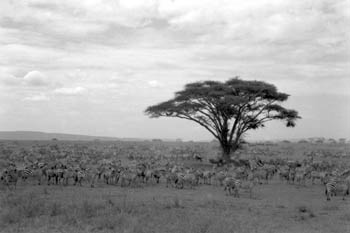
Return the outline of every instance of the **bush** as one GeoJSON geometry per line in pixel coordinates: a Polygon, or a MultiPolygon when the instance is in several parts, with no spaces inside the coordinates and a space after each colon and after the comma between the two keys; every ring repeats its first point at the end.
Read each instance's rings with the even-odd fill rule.
{"type": "Polygon", "coordinates": [[[303,205],[304,206],[299,206],[297,207],[298,215],[296,217],[297,220],[305,220],[309,218],[312,218],[316,216],[312,210],[308,207],[303,205]]]}

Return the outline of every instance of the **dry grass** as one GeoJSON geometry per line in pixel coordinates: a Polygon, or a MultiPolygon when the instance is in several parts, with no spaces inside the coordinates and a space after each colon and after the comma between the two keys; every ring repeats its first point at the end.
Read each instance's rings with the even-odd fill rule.
{"type": "MultiPolygon", "coordinates": [[[[268,233],[287,233],[350,232],[350,196],[345,202],[339,197],[332,198],[330,202],[326,201],[323,186],[317,185],[304,187],[282,184],[277,179],[267,185],[258,185],[254,191],[254,199],[250,199],[248,193],[242,193],[240,198],[227,196],[221,187],[203,185],[192,190],[188,189],[181,190],[164,187],[164,183],[147,187],[125,188],[100,185],[96,188],[25,185],[21,185],[14,191],[10,192],[0,188],[0,232],[7,233],[17,232],[34,233],[72,232],[77,233],[94,232],[105,233],[109,232],[150,233],[247,233],[255,232],[268,233]]],[[[298,144],[285,144],[267,148],[272,152],[276,151],[282,156],[298,159],[302,157],[304,151],[311,151],[321,146],[298,144]]],[[[337,146],[323,146],[328,150],[340,150],[337,146]]],[[[272,158],[273,153],[266,153],[266,158],[272,158]]],[[[261,151],[267,150],[263,145],[261,151]]],[[[257,145],[253,150],[259,149],[257,145]]],[[[190,166],[198,164],[193,162],[190,166]]],[[[213,153],[209,151],[208,155],[213,153]]]]}
{"type": "Polygon", "coordinates": [[[141,188],[102,187],[92,189],[85,187],[52,187],[26,186],[10,193],[2,193],[1,199],[0,222],[0,232],[115,232],[152,232],[159,233],[196,232],[201,233],[220,232],[224,233],[229,232],[311,232],[348,232],[349,226],[349,201],[332,200],[332,205],[326,202],[322,192],[322,187],[316,186],[311,188],[297,189],[293,186],[276,184],[258,186],[257,191],[259,199],[249,199],[249,194],[243,193],[241,198],[227,197],[221,188],[205,186],[193,190],[166,189],[163,185],[141,188]]]}

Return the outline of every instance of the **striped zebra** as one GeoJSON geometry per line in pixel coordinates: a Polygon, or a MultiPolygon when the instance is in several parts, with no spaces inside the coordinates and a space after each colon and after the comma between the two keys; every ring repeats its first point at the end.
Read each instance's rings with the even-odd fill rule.
{"type": "Polygon", "coordinates": [[[312,170],[310,174],[311,180],[312,185],[315,184],[315,180],[319,179],[320,180],[320,184],[323,184],[325,179],[326,179],[327,173],[328,172],[322,172],[316,171],[314,170],[313,172],[312,170]]]}
{"type": "Polygon", "coordinates": [[[311,170],[307,167],[297,167],[295,170],[295,182],[296,182],[300,185],[304,185],[305,187],[306,183],[306,178],[311,177],[311,170]]]}
{"type": "Polygon", "coordinates": [[[288,183],[290,184],[294,184],[295,180],[296,170],[294,167],[290,167],[288,175],[288,183]]]}
{"type": "Polygon", "coordinates": [[[207,171],[203,171],[203,179],[202,177],[203,181],[203,184],[207,184],[210,185],[211,183],[211,179],[213,175],[214,177],[214,171],[206,170],[207,171]]]}
{"type": "Polygon", "coordinates": [[[259,167],[263,167],[264,165],[264,164],[259,158],[255,158],[253,159],[249,159],[249,167],[251,171],[252,171],[259,168],[259,167]]]}
{"type": "Polygon", "coordinates": [[[56,177],[55,168],[53,167],[49,168],[48,168],[45,170],[46,174],[47,181],[47,185],[54,184],[53,182],[55,181],[56,177]]]}
{"type": "Polygon", "coordinates": [[[275,165],[269,164],[264,164],[263,169],[265,169],[267,173],[267,178],[268,180],[272,179],[277,171],[277,169],[275,165]]]}
{"type": "Polygon", "coordinates": [[[258,168],[253,171],[252,170],[253,178],[256,179],[257,179],[259,184],[262,184],[264,179],[264,183],[267,184],[268,182],[268,174],[267,170],[266,170],[262,168],[258,168]]]}
{"type": "Polygon", "coordinates": [[[41,181],[44,176],[46,175],[45,173],[45,169],[37,167],[31,166],[29,166],[24,168],[18,169],[18,178],[22,180],[22,181],[26,181],[29,179],[33,179],[38,181],[38,185],[41,185],[41,181]]]}
{"type": "Polygon", "coordinates": [[[242,180],[247,180],[249,173],[253,172],[247,167],[245,166],[238,166],[240,167],[236,167],[233,172],[234,172],[235,176],[235,178],[242,180]]]}
{"type": "Polygon", "coordinates": [[[160,181],[160,179],[161,175],[159,170],[155,169],[146,169],[144,173],[145,174],[144,181],[146,183],[148,183],[149,179],[150,181],[154,180],[157,183],[161,182],[160,181]]]}
{"type": "Polygon", "coordinates": [[[179,173],[178,175],[177,173],[177,178],[178,178],[176,183],[176,187],[183,189],[187,184],[189,188],[193,189],[196,184],[196,178],[195,174],[191,173],[179,173]]]}
{"type": "Polygon", "coordinates": [[[57,185],[61,183],[63,183],[63,178],[65,177],[63,177],[65,170],[64,168],[56,168],[54,171],[55,182],[56,184],[57,185]]]}
{"type": "Polygon", "coordinates": [[[223,184],[223,182],[226,176],[226,172],[224,171],[220,171],[214,175],[214,179],[215,183],[214,184],[218,186],[222,186],[223,184]]]}
{"type": "Polygon", "coordinates": [[[111,184],[113,183],[113,179],[115,176],[114,177],[116,170],[112,167],[108,167],[108,168],[104,170],[102,174],[103,180],[104,180],[106,184],[111,184]]]}
{"type": "Polygon", "coordinates": [[[81,186],[82,186],[82,182],[85,178],[87,176],[85,171],[82,169],[76,169],[74,175],[74,185],[79,184],[81,186]]]}
{"type": "Polygon", "coordinates": [[[173,187],[175,187],[178,180],[178,177],[176,173],[174,172],[170,172],[166,174],[166,187],[168,188],[170,184],[173,187]]]}
{"type": "Polygon", "coordinates": [[[96,182],[99,178],[100,174],[100,170],[96,167],[92,166],[93,167],[88,167],[85,172],[86,178],[85,176],[85,180],[89,183],[91,188],[95,187],[96,182]]]}
{"type": "Polygon", "coordinates": [[[224,190],[225,192],[226,190],[226,195],[232,195],[232,191],[234,191],[234,195],[235,197],[239,197],[239,188],[241,184],[241,181],[235,178],[231,177],[227,177],[223,180],[224,190]]]}
{"type": "Polygon", "coordinates": [[[284,181],[285,179],[288,183],[289,181],[289,167],[287,166],[281,166],[279,169],[279,173],[278,171],[280,179],[280,180],[284,181]]]}
{"type": "Polygon", "coordinates": [[[345,196],[348,195],[349,195],[350,189],[350,179],[341,179],[338,177],[331,177],[325,184],[325,194],[327,198],[327,201],[331,200],[332,195],[333,196],[337,196],[339,193],[344,197],[341,199],[345,200],[345,196]]]}
{"type": "Polygon", "coordinates": [[[69,169],[65,169],[63,175],[63,183],[64,185],[68,185],[69,183],[70,178],[72,180],[76,179],[75,178],[75,171],[71,168],[67,168],[69,169]]]}
{"type": "Polygon", "coordinates": [[[18,178],[22,179],[22,181],[26,181],[29,177],[31,177],[33,173],[33,169],[32,169],[28,167],[24,167],[26,168],[18,169],[18,178]]]}
{"type": "Polygon", "coordinates": [[[249,197],[252,198],[253,194],[253,189],[254,187],[258,182],[257,178],[256,178],[252,172],[251,171],[248,175],[247,180],[238,179],[235,177],[226,177],[223,182],[225,189],[227,195],[231,195],[233,190],[235,198],[236,197],[239,197],[242,190],[245,190],[249,192],[249,197]]]}
{"type": "Polygon", "coordinates": [[[135,185],[138,177],[138,175],[137,171],[128,169],[126,169],[120,173],[120,183],[121,187],[129,186],[131,185],[135,185]]]}

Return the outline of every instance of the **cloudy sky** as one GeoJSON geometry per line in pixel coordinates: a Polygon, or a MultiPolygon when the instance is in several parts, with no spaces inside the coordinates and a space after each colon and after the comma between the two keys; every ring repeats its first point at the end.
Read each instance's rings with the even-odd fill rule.
{"type": "Polygon", "coordinates": [[[186,83],[201,80],[224,80],[236,76],[249,80],[256,79],[273,83],[282,91],[291,95],[286,106],[298,110],[303,119],[299,121],[296,128],[291,129],[278,122],[269,124],[266,129],[249,133],[249,139],[294,138],[320,136],[337,138],[350,136],[350,59],[349,38],[350,0],[157,0],[0,0],[0,130],[29,130],[123,137],[205,139],[212,139],[211,135],[193,123],[175,119],[150,119],[142,113],[146,107],[168,99],[186,83]]]}

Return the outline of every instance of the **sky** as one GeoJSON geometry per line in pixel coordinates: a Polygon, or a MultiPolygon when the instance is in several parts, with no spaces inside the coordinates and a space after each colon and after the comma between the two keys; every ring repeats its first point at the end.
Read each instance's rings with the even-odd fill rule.
{"type": "Polygon", "coordinates": [[[236,76],[246,80],[262,80],[276,85],[279,91],[290,94],[290,99],[283,105],[297,110],[302,117],[295,128],[286,128],[282,122],[269,123],[265,129],[247,133],[247,138],[252,140],[302,138],[313,137],[350,138],[350,49],[349,45],[350,1],[345,0],[141,0],[0,0],[0,131],[24,130],[122,137],[153,138],[181,138],[187,140],[209,140],[213,138],[209,133],[194,123],[185,120],[164,118],[151,119],[143,113],[147,107],[169,99],[187,83],[206,80],[224,81],[236,76]]]}

